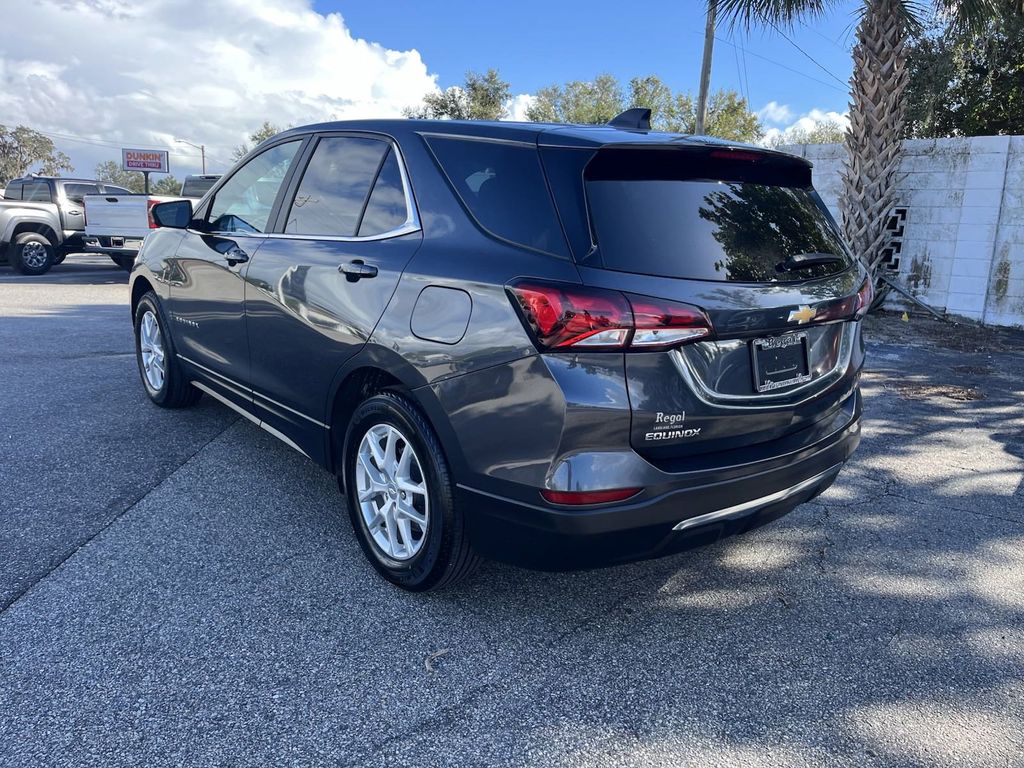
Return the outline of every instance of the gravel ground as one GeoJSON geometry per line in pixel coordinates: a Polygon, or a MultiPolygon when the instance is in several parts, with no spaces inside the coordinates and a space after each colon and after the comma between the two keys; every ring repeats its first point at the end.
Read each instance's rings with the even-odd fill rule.
{"type": "Polygon", "coordinates": [[[167,413],[146,403],[134,364],[124,275],[97,259],[75,257],[43,278],[22,278],[0,268],[0,765],[74,765],[631,766],[730,765],[1024,765],[1024,343],[1021,336],[884,316],[871,319],[863,446],[832,489],[780,521],[745,536],[672,558],[588,573],[551,575],[488,564],[469,582],[444,594],[417,596],[401,593],[376,578],[358,551],[332,477],[209,398],[192,411],[167,413]]]}

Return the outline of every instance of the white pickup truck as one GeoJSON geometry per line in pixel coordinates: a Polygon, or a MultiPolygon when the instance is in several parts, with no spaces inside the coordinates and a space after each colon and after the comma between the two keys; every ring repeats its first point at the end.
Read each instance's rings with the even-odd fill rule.
{"type": "Polygon", "coordinates": [[[130,270],[146,236],[157,226],[152,216],[152,208],[158,203],[181,199],[177,197],[136,194],[95,194],[84,196],[85,225],[84,250],[90,252],[106,254],[123,269],[130,270]]]}

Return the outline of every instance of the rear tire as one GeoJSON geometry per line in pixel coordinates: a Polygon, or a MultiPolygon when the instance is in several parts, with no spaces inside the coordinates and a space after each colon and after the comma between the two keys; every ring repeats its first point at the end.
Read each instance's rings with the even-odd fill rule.
{"type": "Polygon", "coordinates": [[[368,560],[386,580],[408,591],[421,592],[445,588],[470,575],[482,562],[470,546],[464,513],[456,503],[454,483],[440,442],[427,419],[407,397],[386,391],[366,399],[354,412],[348,429],[343,469],[347,506],[355,533],[368,560]]]}
{"type": "Polygon", "coordinates": [[[35,233],[24,233],[17,236],[10,247],[8,259],[10,265],[13,269],[21,274],[29,276],[36,276],[44,274],[49,271],[55,262],[55,248],[45,236],[35,233]]]}
{"type": "Polygon", "coordinates": [[[135,257],[118,255],[110,255],[110,259],[120,268],[128,272],[130,272],[134,264],[135,257]]]}
{"type": "Polygon", "coordinates": [[[134,322],[136,355],[140,374],[145,391],[154,404],[166,408],[180,408],[192,406],[200,400],[202,392],[191,384],[176,357],[173,344],[159,299],[151,290],[141,298],[136,309],[134,322]]]}

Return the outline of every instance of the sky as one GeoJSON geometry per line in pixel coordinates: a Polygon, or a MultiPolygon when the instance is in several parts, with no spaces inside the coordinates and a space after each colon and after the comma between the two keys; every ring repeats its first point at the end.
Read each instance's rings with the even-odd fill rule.
{"type": "MultiPolygon", "coordinates": [[[[281,126],[348,118],[397,116],[429,91],[459,84],[467,70],[498,69],[517,97],[510,108],[519,115],[537,88],[609,72],[625,82],[632,76],[656,74],[676,90],[697,92],[705,20],[704,4],[690,0],[654,5],[607,0],[492,3],[461,0],[373,0],[0,0],[5,27],[19,30],[18,35],[0,35],[0,125],[26,125],[49,135],[72,159],[77,175],[89,176],[98,162],[119,158],[121,147],[170,149],[172,174],[199,173],[199,152],[175,138],[206,145],[209,172],[223,171],[230,165],[232,149],[266,118],[281,126]]],[[[828,119],[844,121],[857,2],[841,3],[825,18],[783,30],[718,27],[711,87],[733,89],[743,94],[771,133],[828,119]]]]}

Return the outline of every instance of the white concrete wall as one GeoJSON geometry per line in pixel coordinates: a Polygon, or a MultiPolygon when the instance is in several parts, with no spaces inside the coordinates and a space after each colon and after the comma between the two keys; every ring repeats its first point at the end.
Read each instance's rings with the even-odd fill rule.
{"type": "MultiPolygon", "coordinates": [[[[905,141],[898,185],[897,206],[908,208],[899,271],[901,281],[919,298],[938,309],[993,325],[1024,326],[1024,136],[997,136],[905,141]]],[[[841,144],[792,146],[784,149],[814,162],[813,182],[837,219],[845,150],[841,144]]],[[[894,304],[900,304],[892,293],[894,304]]]]}

